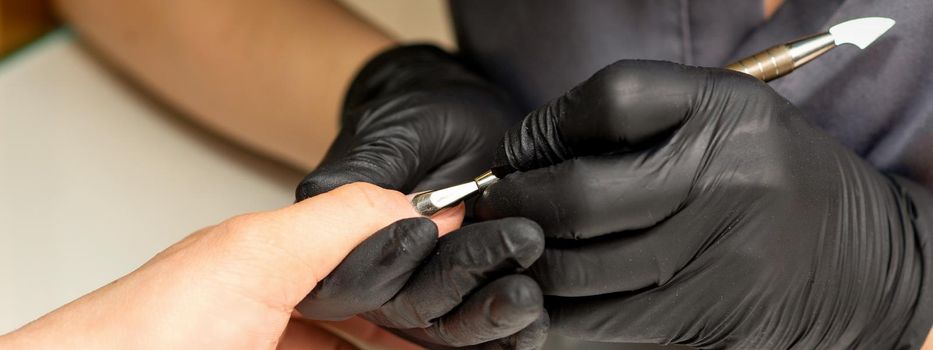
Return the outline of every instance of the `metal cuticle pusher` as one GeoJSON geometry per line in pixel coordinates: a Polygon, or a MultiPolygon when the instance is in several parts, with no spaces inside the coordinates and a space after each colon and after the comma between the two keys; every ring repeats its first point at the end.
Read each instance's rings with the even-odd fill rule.
{"type": "Polygon", "coordinates": [[[445,208],[451,207],[472,195],[479,192],[500,179],[490,171],[488,171],[469,182],[437,190],[420,193],[416,195],[412,198],[411,202],[415,209],[421,214],[426,216],[430,216],[445,208]]]}

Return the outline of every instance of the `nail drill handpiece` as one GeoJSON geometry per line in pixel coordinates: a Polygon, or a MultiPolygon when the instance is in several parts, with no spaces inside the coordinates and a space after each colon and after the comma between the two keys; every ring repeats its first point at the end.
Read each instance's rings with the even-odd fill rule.
{"type": "Polygon", "coordinates": [[[729,65],[725,68],[749,74],[763,81],[769,81],[780,77],[813,60],[840,45],[847,44],[853,44],[861,49],[865,49],[894,25],[895,21],[889,18],[875,17],[867,17],[848,21],[835,25],[825,32],[787,43],[774,46],[754,55],[729,65]]]}

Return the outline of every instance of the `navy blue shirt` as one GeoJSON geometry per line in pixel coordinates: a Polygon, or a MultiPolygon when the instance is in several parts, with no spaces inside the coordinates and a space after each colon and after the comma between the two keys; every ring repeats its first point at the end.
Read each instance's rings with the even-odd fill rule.
{"type": "Polygon", "coordinates": [[[864,52],[851,45],[840,47],[794,73],[771,83],[773,88],[800,108],[808,120],[828,133],[883,171],[898,173],[933,188],[933,18],[933,0],[787,0],[771,19],[764,19],[762,0],[509,0],[449,0],[461,53],[488,77],[511,93],[526,112],[562,94],[603,67],[619,59],[654,59],[706,66],[722,66],[736,59],[776,44],[821,31],[834,24],[857,17],[880,16],[894,18],[898,24],[864,52]]]}

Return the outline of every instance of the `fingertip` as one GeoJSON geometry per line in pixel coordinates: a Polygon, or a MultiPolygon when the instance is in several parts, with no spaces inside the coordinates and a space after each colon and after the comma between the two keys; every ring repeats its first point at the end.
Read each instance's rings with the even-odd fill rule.
{"type": "Polygon", "coordinates": [[[433,246],[439,236],[437,224],[429,218],[423,217],[413,217],[400,220],[397,224],[397,230],[401,231],[412,240],[414,245],[420,245],[429,243],[433,246]]]}
{"type": "Polygon", "coordinates": [[[545,237],[544,232],[540,225],[534,221],[526,218],[517,217],[509,218],[503,220],[508,222],[512,235],[521,241],[521,253],[524,253],[519,256],[519,261],[522,266],[526,268],[530,266],[543,254],[545,247],[545,237]]]}
{"type": "Polygon", "coordinates": [[[489,307],[490,311],[490,318],[497,324],[520,324],[524,327],[535,321],[544,310],[543,304],[544,300],[542,291],[536,282],[528,276],[522,275],[511,275],[496,281],[493,285],[498,285],[499,293],[494,294],[492,302],[489,307]]]}
{"type": "Polygon", "coordinates": [[[515,181],[516,176],[511,176],[503,178],[484,189],[477,198],[473,207],[474,213],[480,220],[491,220],[514,216],[520,213],[517,211],[518,203],[513,202],[516,198],[520,198],[518,192],[522,186],[515,181]]]}
{"type": "Polygon", "coordinates": [[[535,350],[543,348],[545,341],[546,343],[548,331],[550,327],[550,319],[546,309],[542,309],[541,313],[535,321],[524,329],[512,336],[512,348],[516,350],[535,350]]]}
{"type": "Polygon", "coordinates": [[[461,307],[472,312],[463,313],[462,317],[470,318],[472,322],[466,323],[467,327],[460,331],[472,334],[479,340],[488,341],[498,338],[513,336],[537,321],[544,312],[543,295],[536,282],[524,275],[510,275],[492,282],[472,297],[461,307]],[[484,313],[484,317],[476,317],[484,313]]]}
{"type": "Polygon", "coordinates": [[[518,217],[509,217],[501,219],[480,222],[468,225],[460,229],[458,235],[464,234],[476,237],[482,237],[483,240],[498,242],[498,248],[490,249],[491,253],[503,257],[507,257],[512,262],[516,264],[515,268],[523,270],[531,266],[543,254],[545,245],[545,236],[542,228],[536,222],[526,218],[518,217]]]}
{"type": "MultiPolygon", "coordinates": [[[[494,281],[468,296],[463,303],[451,312],[443,316],[427,328],[412,328],[404,332],[417,339],[446,346],[459,347],[471,346],[513,336],[538,320],[544,311],[542,292],[534,281],[524,275],[509,275],[494,281]]],[[[513,348],[507,344],[485,344],[491,347],[482,346],[478,348],[513,348]]]]}
{"type": "Polygon", "coordinates": [[[438,232],[438,236],[441,237],[459,228],[462,224],[465,214],[465,205],[461,203],[457,205],[457,206],[445,209],[430,217],[431,220],[434,221],[437,226],[438,232]]]}

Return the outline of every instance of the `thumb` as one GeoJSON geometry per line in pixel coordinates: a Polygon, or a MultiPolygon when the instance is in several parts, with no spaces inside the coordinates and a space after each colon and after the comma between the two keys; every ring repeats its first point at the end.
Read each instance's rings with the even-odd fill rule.
{"type": "Polygon", "coordinates": [[[352,135],[342,130],[324,162],[301,181],[296,190],[296,202],[336,189],[341,186],[356,182],[370,183],[388,189],[410,191],[414,179],[423,177],[424,169],[420,161],[422,153],[422,134],[416,124],[407,130],[399,126],[387,125],[373,135],[365,135],[362,140],[354,140],[352,135]]]}
{"type": "Polygon", "coordinates": [[[624,151],[642,146],[648,141],[664,135],[690,117],[697,103],[702,102],[705,85],[710,69],[690,67],[667,62],[622,60],[608,66],[562,96],[527,115],[521,123],[508,131],[497,152],[494,171],[503,175],[516,170],[527,170],[549,166],[574,157],[624,151]]]}

